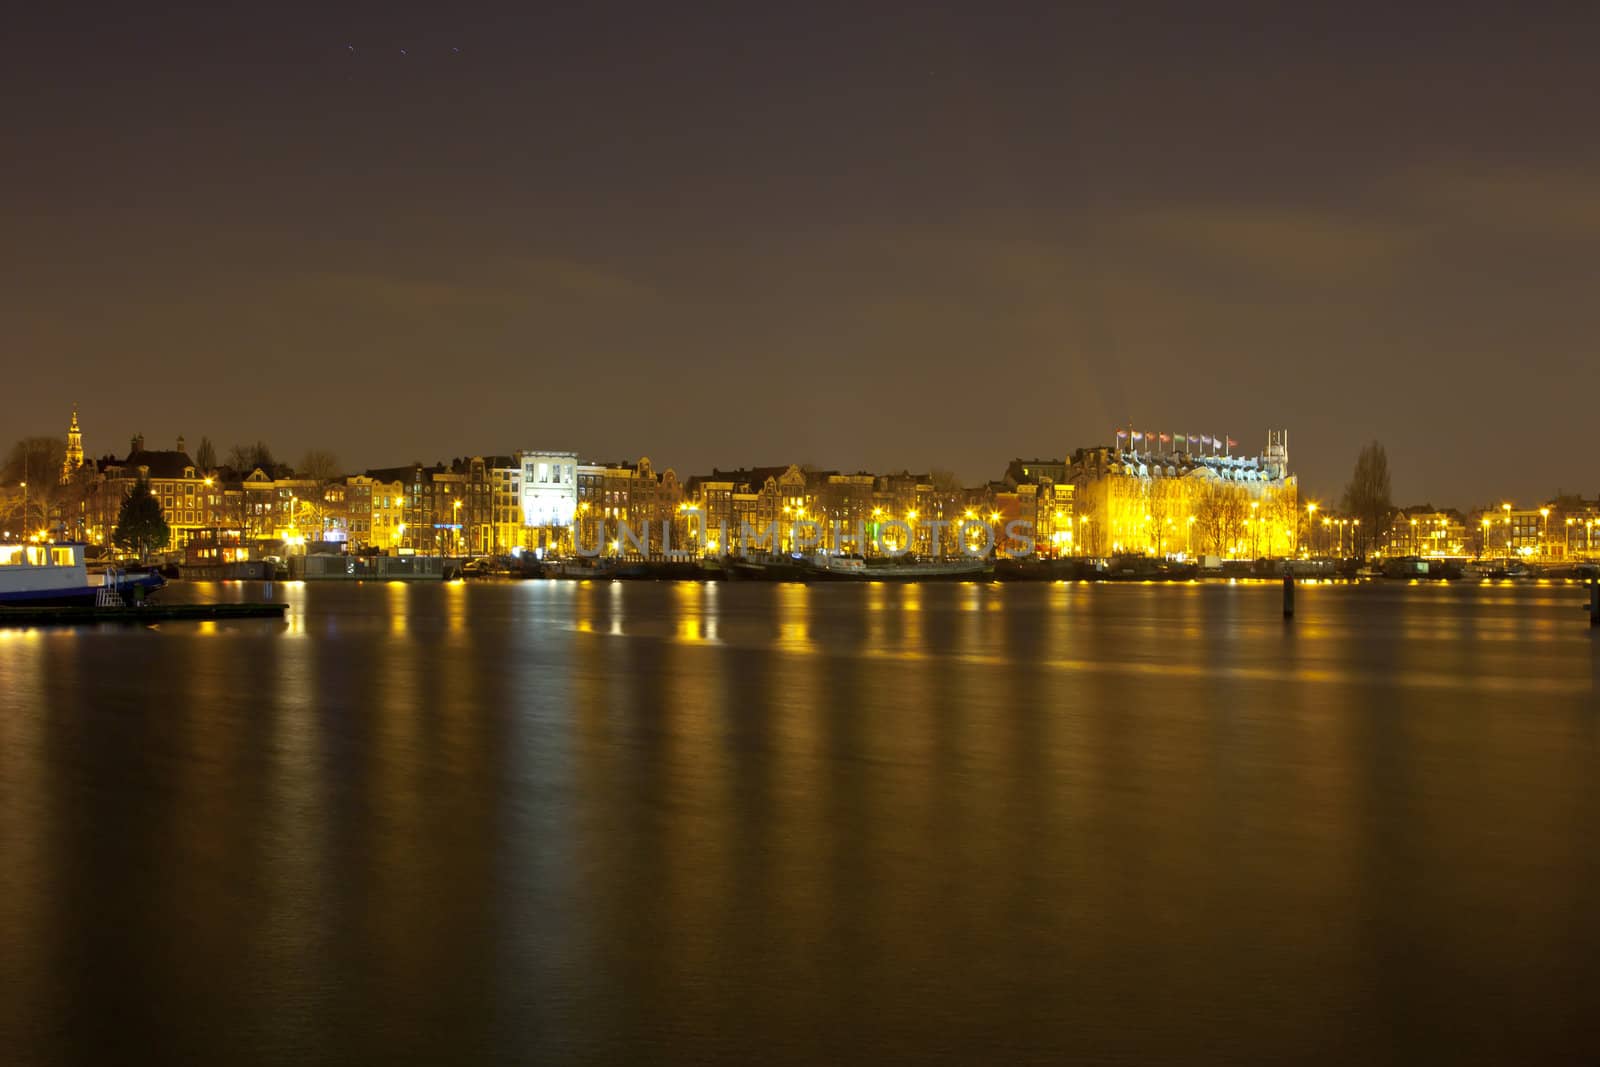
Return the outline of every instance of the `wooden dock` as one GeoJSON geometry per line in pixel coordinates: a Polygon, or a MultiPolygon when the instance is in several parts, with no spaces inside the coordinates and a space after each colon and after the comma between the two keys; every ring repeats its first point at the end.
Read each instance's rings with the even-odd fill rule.
{"type": "Polygon", "coordinates": [[[76,606],[0,607],[0,627],[52,625],[68,626],[106,623],[144,625],[160,622],[185,621],[205,621],[259,618],[282,618],[289,606],[284,603],[156,604],[112,607],[76,606]]]}

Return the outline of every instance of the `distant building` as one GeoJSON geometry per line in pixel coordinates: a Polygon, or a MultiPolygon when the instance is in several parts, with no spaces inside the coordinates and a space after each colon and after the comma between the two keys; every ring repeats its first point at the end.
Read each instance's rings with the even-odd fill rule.
{"type": "Polygon", "coordinates": [[[71,419],[66,438],[66,445],[60,481],[64,484],[70,481],[84,465],[85,460],[77,410],[75,406],[72,411],[71,419]]]}
{"type": "Polygon", "coordinates": [[[112,538],[124,498],[141,479],[147,481],[171,533],[170,550],[180,550],[200,532],[217,526],[221,520],[222,494],[213,477],[198,469],[185,449],[181,434],[174,450],[147,449],[142,434],[132,438],[126,459],[107,457],[101,461],[84,503],[85,533],[90,540],[104,544],[112,538]]]}
{"type": "Polygon", "coordinates": [[[1038,484],[1047,478],[1053,483],[1060,483],[1067,480],[1068,463],[1064,460],[1054,459],[1037,459],[1027,460],[1019,458],[1011,461],[1007,468],[1005,479],[1013,486],[1024,484],[1038,484]]]}
{"type": "Polygon", "coordinates": [[[1127,554],[1245,558],[1288,556],[1297,550],[1298,515],[1297,481],[1289,471],[1286,433],[1270,432],[1264,452],[1250,457],[1165,448],[1156,434],[1118,445],[1080,449],[1074,454],[1068,474],[1073,487],[1077,520],[1076,546],[1080,554],[1100,556],[1127,554]]]}
{"type": "Polygon", "coordinates": [[[1600,500],[1587,500],[1577,497],[1562,497],[1553,502],[1549,530],[1550,553],[1566,559],[1595,559],[1597,554],[1596,548],[1600,543],[1600,500]]]}
{"type": "Polygon", "coordinates": [[[1380,552],[1387,557],[1416,556],[1431,558],[1463,558],[1474,554],[1476,539],[1462,514],[1451,510],[1439,511],[1422,507],[1404,509],[1396,514],[1379,546],[1380,552]]]}
{"type": "Polygon", "coordinates": [[[516,453],[520,472],[520,505],[523,527],[524,547],[545,552],[559,552],[571,544],[571,528],[577,513],[578,494],[577,477],[578,457],[575,452],[526,450],[516,453]]]}
{"type": "Polygon", "coordinates": [[[488,510],[482,532],[484,539],[475,550],[495,555],[507,554],[521,545],[521,464],[511,454],[482,457],[487,484],[486,489],[488,510]]]}

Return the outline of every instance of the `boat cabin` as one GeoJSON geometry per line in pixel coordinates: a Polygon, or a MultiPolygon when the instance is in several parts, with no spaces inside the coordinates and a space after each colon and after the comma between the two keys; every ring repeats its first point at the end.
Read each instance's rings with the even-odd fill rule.
{"type": "Polygon", "coordinates": [[[80,544],[0,544],[0,567],[69,567],[84,568],[84,546],[80,544]]]}

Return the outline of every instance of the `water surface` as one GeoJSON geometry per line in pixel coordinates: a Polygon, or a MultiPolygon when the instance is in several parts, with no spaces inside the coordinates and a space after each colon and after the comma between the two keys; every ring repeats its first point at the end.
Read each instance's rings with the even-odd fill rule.
{"type": "MultiPolygon", "coordinates": [[[[1296,621],[1285,625],[1274,585],[801,585],[529,582],[272,586],[292,606],[288,620],[0,633],[0,1037],[19,1063],[861,1062],[1583,1062],[1600,1052],[1592,1006],[1600,994],[1600,741],[1595,644],[1577,586],[1303,586],[1296,621]]],[[[255,598],[260,586],[172,586],[172,599],[255,598]]]]}

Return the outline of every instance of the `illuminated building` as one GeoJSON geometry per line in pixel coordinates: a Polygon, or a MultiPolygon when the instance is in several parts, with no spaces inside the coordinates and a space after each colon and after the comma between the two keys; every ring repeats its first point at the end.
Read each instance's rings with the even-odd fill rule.
{"type": "Polygon", "coordinates": [[[578,513],[575,521],[577,534],[586,550],[591,551],[598,545],[602,554],[634,554],[632,543],[618,538],[619,523],[632,522],[632,489],[638,473],[634,465],[621,462],[581,464],[578,468],[578,513]]]}
{"type": "Polygon", "coordinates": [[[85,461],[77,410],[74,406],[66,439],[66,445],[60,481],[64,484],[70,481],[73,477],[84,465],[85,461]]]}
{"type": "Polygon", "coordinates": [[[385,547],[380,543],[377,519],[382,490],[381,484],[366,475],[352,475],[344,479],[345,518],[348,546],[353,550],[374,546],[385,547]]]}
{"type": "Polygon", "coordinates": [[[1101,556],[1128,554],[1238,558],[1279,557],[1295,553],[1299,519],[1296,478],[1289,472],[1286,433],[1270,432],[1266,449],[1256,457],[1161,448],[1172,435],[1143,435],[1124,446],[1120,431],[1117,444],[1077,450],[1069,468],[1078,520],[1077,549],[1080,555],[1101,556]]]}
{"type": "Polygon", "coordinates": [[[483,457],[487,483],[484,488],[488,511],[484,519],[486,539],[478,550],[501,556],[520,546],[521,516],[521,465],[513,455],[483,457]]]}
{"type": "MultiPolygon", "coordinates": [[[[1017,495],[1016,518],[1032,523],[1035,553],[1043,557],[1069,556],[1074,554],[1077,531],[1074,485],[1068,480],[1068,465],[1065,461],[1014,459],[1008,467],[1004,480],[996,489],[994,502],[1003,515],[1009,512],[1006,497],[1008,493],[1017,495]]],[[[1000,547],[1016,551],[1020,546],[1005,541],[1000,547]]]]}
{"type": "Polygon", "coordinates": [[[516,457],[520,468],[520,506],[524,530],[522,546],[541,553],[558,552],[570,544],[572,525],[577,513],[577,474],[578,458],[576,452],[524,450],[518,452],[516,457]]]}
{"type": "Polygon", "coordinates": [[[148,481],[151,494],[157,499],[171,534],[168,550],[180,551],[201,531],[211,529],[220,523],[220,492],[213,479],[197,467],[186,451],[184,438],[180,435],[173,450],[148,450],[141,434],[132,439],[128,456],[120,461],[110,457],[102,460],[84,503],[85,533],[91,541],[108,544],[115,529],[123,499],[140,479],[148,481]]]}
{"type": "Polygon", "coordinates": [[[1552,556],[1573,560],[1591,560],[1596,558],[1600,540],[1600,500],[1591,501],[1576,497],[1560,497],[1550,505],[1551,511],[1548,521],[1547,551],[1552,556]]]}
{"type": "Polygon", "coordinates": [[[819,471],[810,476],[796,464],[712,471],[709,475],[692,477],[685,485],[686,501],[694,510],[685,512],[685,530],[705,530],[705,537],[696,537],[695,549],[705,551],[705,538],[719,538],[725,522],[729,545],[720,551],[760,553],[765,550],[784,551],[793,548],[793,524],[808,521],[818,522],[820,534],[826,519],[820,514],[820,497],[813,493],[812,478],[819,494],[830,475],[819,471]],[[763,540],[775,522],[780,534],[776,546],[763,540]],[[748,547],[740,540],[746,526],[752,531],[748,547]]]}
{"type": "Polygon", "coordinates": [[[1434,511],[1424,507],[1404,510],[1397,513],[1379,547],[1382,554],[1389,557],[1416,556],[1428,558],[1463,558],[1473,554],[1477,534],[1469,526],[1465,516],[1452,510],[1434,511]]]}
{"type": "MultiPolygon", "coordinates": [[[[652,558],[660,558],[663,551],[661,533],[664,523],[675,524],[679,521],[678,508],[684,502],[682,486],[674,470],[669,468],[657,474],[649,457],[641,457],[633,467],[633,477],[631,482],[629,526],[641,534],[647,529],[650,531],[649,552],[652,558]]],[[[675,541],[673,547],[675,551],[683,549],[683,545],[675,541]]]]}
{"type": "Polygon", "coordinates": [[[1600,546],[1600,502],[1590,502],[1574,496],[1562,496],[1538,507],[1520,508],[1508,503],[1485,507],[1473,513],[1468,519],[1479,556],[1542,561],[1594,559],[1600,546]]]}
{"type": "Polygon", "coordinates": [[[937,499],[931,474],[917,474],[903,472],[878,476],[874,493],[874,507],[878,510],[869,527],[869,538],[875,545],[880,539],[888,551],[906,550],[923,555],[931,552],[931,528],[928,523],[942,512],[942,505],[937,499]],[[899,543],[904,532],[893,523],[904,523],[911,533],[912,541],[909,546],[899,543]]]}

